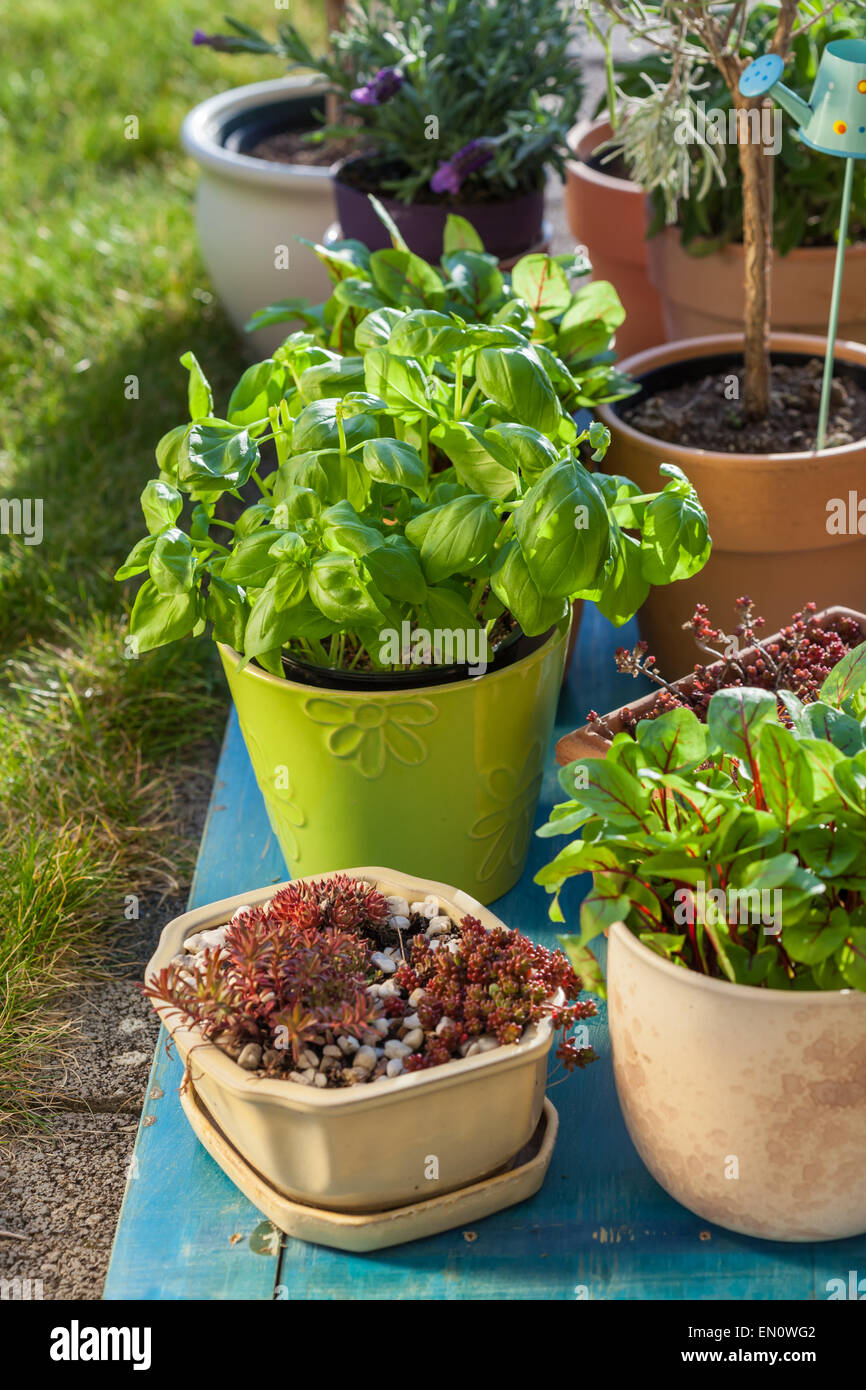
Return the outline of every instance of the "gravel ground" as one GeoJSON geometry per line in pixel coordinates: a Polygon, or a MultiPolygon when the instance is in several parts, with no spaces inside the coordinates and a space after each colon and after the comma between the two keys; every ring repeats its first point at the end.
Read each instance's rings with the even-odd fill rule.
{"type": "MultiPolygon", "coordinates": [[[[50,1098],[45,1131],[36,1137],[19,1138],[0,1147],[0,1298],[100,1299],[158,1031],[158,1019],[136,986],[164,925],[186,909],[187,884],[181,893],[159,900],[141,899],[139,920],[129,923],[129,933],[116,944],[107,964],[118,977],[85,987],[69,998],[63,1014],[73,1027],[71,1043],[55,1075],[45,1077],[50,1098]]],[[[203,774],[183,787],[179,834],[201,839],[219,750],[216,744],[198,750],[194,760],[203,774]]]]}
{"type": "MultiPolygon", "coordinates": [[[[113,963],[122,977],[81,990],[67,1002],[66,1014],[77,1034],[70,1054],[52,1081],[52,1110],[49,1127],[38,1139],[20,1139],[0,1149],[0,1298],[100,1299],[158,1030],[158,1020],[135,986],[163,926],[186,908],[186,894],[157,902],[141,901],[139,921],[130,924],[130,935],[117,950],[113,963]]],[[[187,789],[183,811],[184,830],[198,839],[202,834],[218,750],[215,746],[199,757],[199,765],[211,771],[187,789]]],[[[564,218],[561,183],[555,177],[549,184],[547,214],[553,226],[553,252],[569,251],[574,244],[564,218]]],[[[587,62],[585,111],[593,109],[604,86],[599,62],[587,62]]]]}

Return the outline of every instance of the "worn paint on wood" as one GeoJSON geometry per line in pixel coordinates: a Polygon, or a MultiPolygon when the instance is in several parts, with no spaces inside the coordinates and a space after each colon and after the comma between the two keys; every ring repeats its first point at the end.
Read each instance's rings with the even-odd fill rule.
{"type": "MultiPolygon", "coordinates": [[[[471,1233],[458,1230],[383,1252],[353,1256],[287,1239],[281,1257],[251,1252],[249,1238],[260,1219],[196,1141],[178,1105],[179,1063],[168,1060],[160,1040],[151,1081],[164,1094],[147,1102],[118,1231],[106,1291],[107,1298],[376,1299],[384,1295],[406,1299],[742,1299],[759,1300],[827,1298],[827,1282],[857,1270],[866,1277],[866,1238],[813,1246],[770,1243],[728,1233],[695,1217],[667,1196],[644,1168],[627,1136],[615,1097],[604,1008],[589,1030],[601,1060],[551,1090],[561,1119],[558,1143],[544,1188],[529,1202],[487,1218],[471,1233]]],[[[190,903],[200,904],[285,877],[234,717],[229,725],[190,903]]],[[[590,707],[603,712],[643,692],[644,687],[616,676],[612,651],[637,639],[634,625],[615,631],[587,604],[574,667],[561,701],[555,738],[583,723],[590,707]]],[[[552,945],[556,933],[547,917],[547,897],[531,880],[559,842],[535,840],[522,882],[495,906],[506,923],[552,945]]],[[[561,798],[551,746],[538,820],[561,798]]],[[[562,902],[573,923],[584,885],[571,884],[562,902]]]]}

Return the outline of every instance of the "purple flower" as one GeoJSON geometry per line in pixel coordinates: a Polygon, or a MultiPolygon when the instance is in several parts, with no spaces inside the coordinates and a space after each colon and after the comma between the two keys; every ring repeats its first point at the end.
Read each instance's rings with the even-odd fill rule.
{"type": "Polygon", "coordinates": [[[493,158],[495,148],[493,140],[479,138],[471,141],[460,149],[447,161],[440,162],[439,166],[430,181],[430,188],[437,193],[459,193],[462,184],[467,178],[485,165],[493,158]]]}
{"type": "Polygon", "coordinates": [[[373,79],[365,84],[352,90],[351,97],[358,104],[369,106],[378,106],[390,100],[400,89],[404,80],[403,75],[399,70],[389,66],[378,71],[373,79]]]}
{"type": "Polygon", "coordinates": [[[209,46],[217,50],[226,51],[231,51],[237,42],[228,36],[218,35],[208,35],[199,29],[195,29],[192,39],[193,46],[209,46]]]}

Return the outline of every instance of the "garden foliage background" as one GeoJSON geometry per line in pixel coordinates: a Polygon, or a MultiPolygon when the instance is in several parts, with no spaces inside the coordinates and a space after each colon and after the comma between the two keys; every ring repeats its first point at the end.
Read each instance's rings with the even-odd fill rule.
{"type": "MultiPolygon", "coordinates": [[[[43,542],[0,533],[0,1122],[3,1138],[49,1118],[65,1049],[72,1044],[66,989],[140,959],[131,894],[146,908],[185,889],[227,699],[210,643],[189,643],[135,660],[125,658],[126,595],[111,577],[141,528],[137,496],[153,469],[153,446],[184,411],[185,377],[176,360],[189,347],[205,364],[218,393],[234,382],[240,365],[239,348],[205,280],[193,226],[195,170],[179,148],[182,116],[197,102],[226,87],[281,74],[276,59],[231,58],[190,45],[193,28],[218,29],[221,15],[189,0],[148,0],[116,7],[93,0],[32,0],[4,7],[0,64],[0,316],[0,498],[43,500],[43,542]]],[[[292,0],[292,14],[318,42],[324,35],[324,0],[292,0]]],[[[259,0],[242,0],[231,7],[238,18],[260,24],[269,20],[259,0]]]]}

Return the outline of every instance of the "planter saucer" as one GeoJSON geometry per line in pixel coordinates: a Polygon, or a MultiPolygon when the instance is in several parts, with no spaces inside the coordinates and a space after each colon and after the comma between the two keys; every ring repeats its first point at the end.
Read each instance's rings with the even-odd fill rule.
{"type": "Polygon", "coordinates": [[[292,1237],[353,1253],[364,1253],[431,1236],[458,1226],[466,1226],[533,1196],[541,1187],[551,1159],[558,1128],[558,1113],[546,1097],[541,1119],[532,1139],[504,1170],[467,1187],[420,1202],[382,1212],[350,1214],[324,1210],[296,1202],[277,1191],[232,1146],[210,1116],[189,1081],[180,1091],[181,1106],[200,1143],[241,1192],[279,1229],[292,1237]]]}

